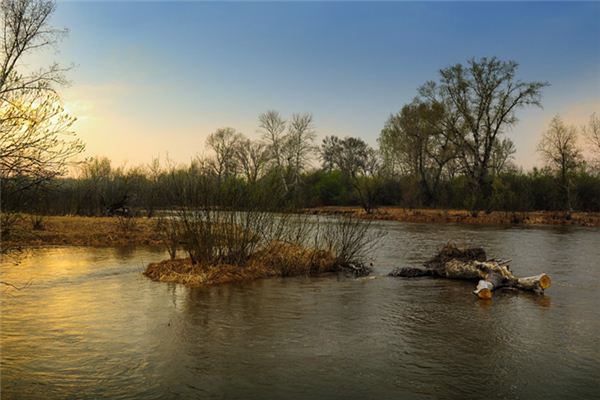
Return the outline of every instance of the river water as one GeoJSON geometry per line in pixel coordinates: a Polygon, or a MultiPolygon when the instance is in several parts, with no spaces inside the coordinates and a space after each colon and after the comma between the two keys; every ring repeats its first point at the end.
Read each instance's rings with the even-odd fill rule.
{"type": "Polygon", "coordinates": [[[181,398],[282,399],[378,399],[477,398],[538,399],[599,398],[600,386],[600,230],[580,228],[510,228],[380,222],[374,228],[389,232],[374,252],[375,278],[359,279],[336,277],[273,279],[193,290],[179,285],[152,282],[141,274],[146,264],[167,257],[163,252],[150,249],[62,248],[36,249],[16,267],[7,259],[1,266],[2,280],[28,287],[19,291],[3,288],[1,304],[1,399],[181,398]],[[408,280],[384,277],[393,267],[419,264],[447,240],[485,246],[490,256],[513,259],[512,270],[519,276],[548,272],[554,283],[544,296],[510,292],[496,294],[491,302],[478,301],[471,293],[473,283],[425,279],[408,280]]]}

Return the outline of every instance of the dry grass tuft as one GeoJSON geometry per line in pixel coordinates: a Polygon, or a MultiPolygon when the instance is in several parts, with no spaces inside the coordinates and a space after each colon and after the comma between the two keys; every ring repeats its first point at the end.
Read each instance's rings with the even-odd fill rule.
{"type": "Polygon", "coordinates": [[[337,272],[339,265],[335,256],[328,251],[305,248],[297,245],[283,244],[274,244],[265,250],[258,252],[254,258],[250,261],[250,265],[254,264],[263,265],[270,269],[278,272],[278,275],[283,276],[316,275],[328,272],[337,272]]]}

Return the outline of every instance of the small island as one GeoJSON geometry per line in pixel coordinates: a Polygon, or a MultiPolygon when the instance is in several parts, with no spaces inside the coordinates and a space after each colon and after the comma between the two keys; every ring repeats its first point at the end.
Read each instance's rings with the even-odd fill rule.
{"type": "Polygon", "coordinates": [[[207,264],[193,263],[191,258],[177,258],[149,264],[144,273],[148,277],[153,280],[163,282],[178,283],[190,286],[201,286],[246,281],[264,278],[300,276],[317,276],[329,273],[336,273],[351,269],[340,261],[331,251],[303,248],[295,245],[279,244],[257,252],[240,265],[229,263],[207,264]]]}
{"type": "MultiPolygon", "coordinates": [[[[223,209],[195,203],[193,207],[181,207],[168,216],[159,219],[163,242],[169,253],[170,259],[148,265],[144,275],[156,281],[180,283],[193,286],[201,286],[271,277],[314,276],[330,273],[346,272],[356,276],[368,275],[371,271],[368,261],[368,250],[381,235],[369,228],[371,223],[351,216],[337,217],[334,223],[296,213],[276,213],[261,201],[256,203],[246,203],[245,209],[223,209]],[[182,251],[187,257],[176,257],[182,251]]],[[[226,199],[225,193],[218,193],[220,200],[226,199]]]]}

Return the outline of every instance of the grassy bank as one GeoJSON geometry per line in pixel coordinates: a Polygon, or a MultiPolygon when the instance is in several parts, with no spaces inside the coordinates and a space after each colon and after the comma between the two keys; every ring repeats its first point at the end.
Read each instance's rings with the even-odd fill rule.
{"type": "Polygon", "coordinates": [[[267,249],[259,252],[242,265],[224,264],[213,265],[193,264],[189,258],[181,258],[149,264],[144,274],[154,281],[179,283],[191,286],[204,286],[274,277],[305,276],[315,276],[330,273],[340,272],[344,267],[331,252],[303,248],[295,245],[280,244],[271,246],[267,249]]]}
{"type": "Polygon", "coordinates": [[[564,212],[550,211],[520,212],[510,212],[494,211],[489,213],[481,212],[475,214],[466,210],[418,209],[411,209],[396,207],[381,207],[372,214],[368,214],[358,207],[333,207],[306,208],[305,213],[329,215],[355,215],[365,219],[423,223],[452,223],[494,225],[572,225],[579,226],[600,227],[600,213],[573,212],[568,219],[564,212]]]}
{"type": "Polygon", "coordinates": [[[13,223],[8,236],[3,236],[2,241],[3,248],[12,247],[23,247],[51,245],[98,246],[156,245],[161,245],[161,236],[156,229],[157,220],[145,218],[90,217],[68,216],[50,216],[39,219],[34,216],[26,215],[20,215],[13,223]]]}

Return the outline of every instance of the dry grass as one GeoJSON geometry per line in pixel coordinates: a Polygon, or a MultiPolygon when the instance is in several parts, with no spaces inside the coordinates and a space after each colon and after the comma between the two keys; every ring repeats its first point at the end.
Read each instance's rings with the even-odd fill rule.
{"type": "Polygon", "coordinates": [[[452,223],[494,225],[568,225],[600,227],[600,213],[586,212],[577,212],[571,213],[570,218],[566,217],[564,212],[550,211],[520,212],[509,212],[495,211],[490,213],[482,212],[474,214],[466,210],[419,209],[409,209],[397,207],[381,207],[373,214],[366,214],[360,207],[319,207],[304,210],[306,213],[319,214],[351,214],[367,219],[425,223],[452,223]]]}
{"type": "Polygon", "coordinates": [[[335,272],[339,271],[339,266],[332,254],[322,250],[312,250],[293,245],[283,244],[275,244],[253,256],[246,264],[241,266],[228,264],[212,265],[194,265],[189,258],[185,259],[166,260],[161,262],[149,264],[144,274],[154,281],[179,283],[191,286],[204,286],[253,280],[272,277],[280,277],[310,275],[317,275],[330,272],[335,272]]]}
{"type": "Polygon", "coordinates": [[[103,246],[148,245],[161,245],[161,239],[155,228],[156,224],[155,220],[144,218],[133,218],[125,224],[116,217],[90,217],[68,216],[52,216],[44,217],[42,229],[33,229],[31,219],[26,216],[22,216],[15,225],[14,232],[8,240],[3,242],[3,246],[20,247],[25,247],[47,245],[103,246]]]}

